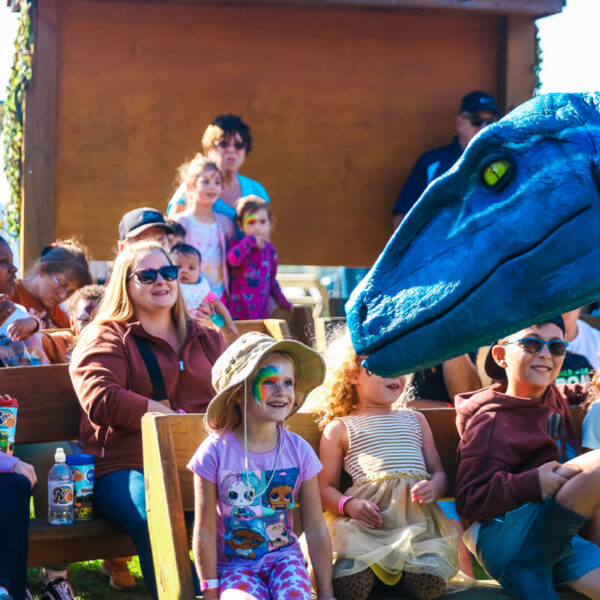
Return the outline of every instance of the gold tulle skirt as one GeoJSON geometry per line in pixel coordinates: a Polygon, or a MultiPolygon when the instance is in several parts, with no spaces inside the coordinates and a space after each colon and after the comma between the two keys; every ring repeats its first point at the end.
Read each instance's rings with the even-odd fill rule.
{"type": "Polygon", "coordinates": [[[357,521],[326,512],[325,517],[332,541],[334,562],[334,577],[348,576],[370,567],[381,580],[389,586],[399,582],[403,571],[432,574],[449,581],[458,571],[458,532],[437,504],[416,504],[411,501],[410,489],[414,484],[429,477],[425,473],[411,472],[399,474],[379,475],[375,478],[363,477],[347,490],[346,495],[368,500],[378,505],[383,522],[379,529],[370,529],[357,521]]]}

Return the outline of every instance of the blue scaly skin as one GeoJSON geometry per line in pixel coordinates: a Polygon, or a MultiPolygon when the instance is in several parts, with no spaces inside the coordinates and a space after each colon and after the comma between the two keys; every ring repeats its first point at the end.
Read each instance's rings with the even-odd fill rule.
{"type": "Polygon", "coordinates": [[[573,309],[600,297],[600,93],[583,94],[549,94],[532,99],[482,131],[472,141],[457,164],[428,187],[389,242],[376,263],[345,305],[353,343],[358,354],[367,356],[365,367],[382,376],[392,376],[433,366],[558,313],[573,309]]]}

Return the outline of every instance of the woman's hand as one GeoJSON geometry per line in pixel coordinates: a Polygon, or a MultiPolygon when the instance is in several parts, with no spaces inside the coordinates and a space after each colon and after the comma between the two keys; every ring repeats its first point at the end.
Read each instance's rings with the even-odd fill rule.
{"type": "Polygon", "coordinates": [[[433,503],[437,500],[435,487],[432,481],[428,480],[423,480],[415,484],[411,489],[411,498],[413,503],[423,503],[428,504],[433,503]]]}
{"type": "Polygon", "coordinates": [[[0,325],[2,325],[7,319],[16,309],[15,303],[10,300],[8,294],[0,294],[0,325]]]}
{"type": "Polygon", "coordinates": [[[207,303],[203,303],[196,308],[191,310],[190,313],[194,320],[200,325],[206,327],[213,328],[215,327],[211,320],[211,317],[213,313],[212,307],[207,303]]]}
{"type": "Polygon", "coordinates": [[[329,592],[325,592],[317,595],[317,600],[336,600],[332,593],[329,592]]]}
{"type": "Polygon", "coordinates": [[[147,408],[147,412],[157,412],[165,414],[175,414],[175,412],[170,408],[168,400],[158,401],[153,400],[149,398],[147,408]]]}
{"type": "Polygon", "coordinates": [[[8,325],[7,330],[9,337],[13,340],[22,340],[28,337],[37,331],[39,325],[36,319],[29,317],[31,318],[19,319],[8,325]]]}
{"type": "Polygon", "coordinates": [[[364,499],[357,498],[349,499],[344,506],[345,514],[349,517],[372,529],[376,529],[382,525],[382,519],[379,513],[379,507],[374,503],[364,499]]]}
{"type": "Polygon", "coordinates": [[[21,475],[26,477],[29,481],[32,488],[37,482],[37,478],[34,467],[31,465],[20,460],[13,466],[13,472],[21,475]]]}

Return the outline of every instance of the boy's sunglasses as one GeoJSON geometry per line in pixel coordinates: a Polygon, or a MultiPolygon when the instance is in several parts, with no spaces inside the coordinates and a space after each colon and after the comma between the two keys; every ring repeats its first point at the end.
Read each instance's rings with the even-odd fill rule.
{"type": "MultiPolygon", "coordinates": [[[[224,149],[230,146],[230,142],[231,144],[230,140],[224,139],[221,140],[216,142],[215,141],[215,146],[217,146],[224,149]]],[[[234,141],[233,144],[235,149],[240,150],[246,148],[246,143],[243,141],[234,141]]]]}
{"type": "Polygon", "coordinates": [[[131,274],[130,278],[135,277],[140,284],[147,285],[154,283],[157,279],[158,275],[160,274],[164,281],[168,282],[176,280],[178,276],[179,266],[175,265],[166,265],[158,269],[149,268],[136,271],[131,274]]]}
{"type": "Polygon", "coordinates": [[[547,345],[549,351],[552,356],[559,357],[564,356],[569,345],[567,341],[557,340],[546,341],[531,337],[527,337],[510,342],[506,342],[501,345],[504,346],[511,344],[519,344],[527,353],[534,354],[539,354],[544,346],[547,345]]]}

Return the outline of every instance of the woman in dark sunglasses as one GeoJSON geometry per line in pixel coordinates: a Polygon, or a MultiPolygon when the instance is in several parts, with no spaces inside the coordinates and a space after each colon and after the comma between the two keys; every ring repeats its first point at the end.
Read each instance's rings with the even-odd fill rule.
{"type": "Polygon", "coordinates": [[[84,330],[72,356],[70,372],[83,412],[80,430],[85,452],[95,455],[96,478],[93,509],[125,530],[135,542],[145,582],[151,594],[156,598],[156,586],[145,509],[141,432],[141,418],[147,412],[203,412],[214,393],[211,383],[211,367],[225,348],[219,332],[202,328],[189,317],[180,294],[176,268],[162,246],[155,242],[143,241],[127,247],[117,256],[111,278],[96,317],[84,330]]]}
{"type": "MultiPolygon", "coordinates": [[[[231,114],[223,114],[217,116],[206,129],[202,138],[202,151],[209,161],[215,163],[223,175],[221,196],[214,205],[215,212],[225,214],[235,225],[237,216],[236,211],[238,200],[242,197],[250,195],[257,195],[269,203],[269,197],[264,187],[258,182],[238,173],[252,147],[252,138],[250,132],[250,128],[239,116],[231,114]]],[[[181,183],[171,199],[167,208],[169,218],[185,209],[186,205],[184,190],[185,184],[181,183]]]]}

